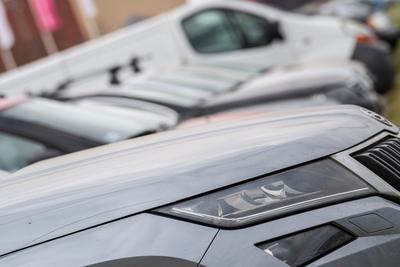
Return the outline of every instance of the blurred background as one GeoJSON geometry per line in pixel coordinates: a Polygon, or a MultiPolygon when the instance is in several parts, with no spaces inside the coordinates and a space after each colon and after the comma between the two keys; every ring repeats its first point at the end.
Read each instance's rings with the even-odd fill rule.
{"type": "MultiPolygon", "coordinates": [[[[1,0],[0,5],[0,43],[1,47],[0,68],[0,74],[56,53],[124,27],[138,22],[149,17],[159,14],[176,7],[186,2],[195,2],[195,0],[189,1],[179,0],[57,0],[1,0]]],[[[388,104],[388,114],[389,118],[400,125],[400,79],[397,78],[397,88],[391,92],[387,98],[388,104]]],[[[325,1],[298,0],[298,1],[267,0],[261,1],[291,11],[303,5],[311,2],[316,3],[325,1]]],[[[400,2],[390,7],[389,14],[395,24],[400,26],[400,2]]],[[[400,48],[397,48],[395,54],[398,72],[400,70],[400,48]]]]}
{"type": "MultiPolygon", "coordinates": [[[[397,77],[397,81],[395,90],[392,93],[389,97],[389,116],[398,126],[400,123],[400,49],[398,46],[395,55],[396,55],[397,77]]],[[[392,19],[397,26],[400,26],[400,3],[398,3],[390,9],[389,13],[392,19]]]]}
{"type": "Polygon", "coordinates": [[[2,44],[3,54],[0,61],[0,73],[31,62],[105,34],[148,17],[156,15],[182,4],[185,0],[155,0],[149,1],[141,0],[28,0],[2,0],[0,10],[2,29],[2,44]],[[4,54],[9,50],[9,55],[4,54]]]}
{"type": "Polygon", "coordinates": [[[362,110],[387,124],[382,114],[400,126],[400,1],[393,0],[133,0],[0,0],[0,149],[6,152],[0,160],[0,169],[12,172],[36,162],[97,146],[157,133],[171,129],[189,127],[222,120],[291,109],[344,105],[356,105],[366,109],[362,110]]]}

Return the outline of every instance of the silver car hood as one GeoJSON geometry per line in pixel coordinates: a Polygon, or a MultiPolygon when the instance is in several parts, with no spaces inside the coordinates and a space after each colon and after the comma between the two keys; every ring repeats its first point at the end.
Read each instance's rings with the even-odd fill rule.
{"type": "Polygon", "coordinates": [[[398,128],[385,125],[355,107],[348,106],[283,113],[279,115],[258,117],[209,125],[204,127],[173,131],[85,151],[50,160],[27,168],[10,177],[11,182],[4,182],[0,188],[0,253],[2,255],[27,247],[128,216],[147,211],[151,209],[285,168],[327,156],[356,145],[383,131],[397,132],[398,128]]]}

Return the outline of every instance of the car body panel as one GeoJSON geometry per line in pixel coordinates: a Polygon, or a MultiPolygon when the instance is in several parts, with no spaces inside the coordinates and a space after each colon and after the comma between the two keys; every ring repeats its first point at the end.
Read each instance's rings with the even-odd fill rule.
{"type": "Polygon", "coordinates": [[[7,178],[7,176],[11,175],[10,174],[10,173],[0,170],[0,180],[3,180],[7,178]]]}
{"type": "MultiPolygon", "coordinates": [[[[176,266],[197,267],[202,257],[218,231],[217,229],[187,223],[150,214],[141,214],[139,215],[93,228],[49,243],[45,243],[29,250],[15,253],[7,257],[0,259],[0,266],[56,266],[60,267],[75,266],[90,266],[103,263],[107,266],[112,266],[113,261],[125,259],[126,263],[122,266],[150,266],[155,267],[176,266]],[[139,261],[140,258],[151,259],[151,265],[142,264],[145,260],[139,261]],[[168,260],[176,259],[176,265],[167,265],[168,260]],[[159,264],[155,264],[157,257],[164,259],[159,264]],[[95,248],[88,254],[88,248],[95,248]],[[182,265],[183,260],[188,261],[182,265]]],[[[116,262],[115,266],[119,266],[116,262]]]]}
{"type": "Polygon", "coordinates": [[[285,112],[289,110],[300,109],[305,107],[310,108],[315,107],[328,106],[339,105],[339,103],[325,98],[316,96],[316,97],[303,98],[299,98],[292,100],[276,101],[272,103],[256,105],[256,104],[249,106],[241,107],[244,105],[239,105],[239,108],[235,108],[212,114],[209,111],[209,115],[188,119],[180,123],[177,127],[178,129],[199,126],[204,124],[236,119],[250,117],[257,115],[265,115],[269,113],[273,113],[278,116],[279,112],[285,112]]]}
{"type": "Polygon", "coordinates": [[[225,230],[221,230],[202,261],[201,264],[211,267],[246,266],[259,267],[266,266],[287,267],[288,265],[260,249],[256,245],[269,240],[273,240],[282,236],[311,229],[318,226],[330,224],[340,225],[341,221],[372,213],[390,213],[395,214],[391,220],[397,229],[393,229],[389,232],[370,234],[364,232],[361,237],[340,248],[307,266],[364,266],[369,267],[381,265],[384,266],[397,266],[400,255],[397,251],[400,243],[400,232],[398,227],[400,223],[400,206],[394,203],[378,197],[371,197],[339,204],[287,217],[251,227],[233,231],[225,230]]]}
{"type": "Polygon", "coordinates": [[[64,94],[63,93],[63,97],[70,98],[75,98],[87,96],[93,97],[97,95],[102,97],[107,96],[118,96],[126,98],[130,98],[138,100],[147,101],[158,104],[164,105],[171,108],[174,107],[188,108],[196,105],[201,102],[201,99],[195,99],[174,93],[151,90],[138,88],[117,87],[119,88],[100,89],[94,90],[89,90],[94,93],[89,93],[78,91],[69,91],[64,94]]]}
{"type": "Polygon", "coordinates": [[[396,133],[399,129],[382,123],[356,107],[331,107],[323,110],[313,109],[302,112],[282,114],[278,116],[249,118],[245,121],[231,121],[202,128],[174,131],[137,139],[133,142],[126,142],[69,155],[34,165],[17,173],[12,182],[4,183],[0,190],[1,229],[0,254],[8,253],[23,247],[39,243],[113,220],[131,215],[263,175],[285,168],[324,157],[353,146],[385,130],[396,133]],[[15,229],[21,229],[24,234],[14,235],[15,229]],[[307,154],[297,152],[308,150],[307,154]],[[314,146],[320,142],[325,145],[314,146]],[[310,145],[315,149],[309,150],[310,145]]]}
{"type": "Polygon", "coordinates": [[[155,80],[155,79],[150,78],[144,81],[128,80],[125,84],[132,85],[132,89],[137,87],[151,90],[162,91],[173,93],[178,93],[183,96],[202,99],[210,96],[214,93],[205,91],[206,90],[201,90],[187,86],[164,82],[155,80]]]}

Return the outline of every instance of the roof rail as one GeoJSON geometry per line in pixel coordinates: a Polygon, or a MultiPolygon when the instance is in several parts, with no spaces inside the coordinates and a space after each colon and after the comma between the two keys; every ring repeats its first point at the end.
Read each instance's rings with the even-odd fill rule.
{"type": "Polygon", "coordinates": [[[60,82],[53,90],[53,92],[58,92],[66,90],[72,85],[77,82],[95,77],[101,75],[108,73],[110,75],[109,82],[110,85],[118,85],[122,83],[119,77],[120,72],[125,69],[129,69],[135,74],[141,73],[143,70],[140,65],[144,57],[135,56],[126,64],[110,66],[102,70],[98,70],[81,75],[73,77],[69,77],[69,78],[65,80],[60,82]]]}

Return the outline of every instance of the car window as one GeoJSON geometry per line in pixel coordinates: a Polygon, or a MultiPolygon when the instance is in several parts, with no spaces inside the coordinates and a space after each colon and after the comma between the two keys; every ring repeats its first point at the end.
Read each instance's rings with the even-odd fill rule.
{"type": "Polygon", "coordinates": [[[267,45],[274,39],[273,32],[268,21],[261,17],[253,15],[248,13],[230,10],[207,10],[196,14],[188,18],[183,21],[183,27],[187,37],[195,50],[200,53],[216,53],[233,51],[243,49],[259,47],[267,45]]]}
{"type": "Polygon", "coordinates": [[[243,41],[240,33],[230,20],[229,13],[221,10],[208,10],[197,14],[183,21],[183,28],[190,42],[195,50],[200,53],[213,53],[233,51],[243,48],[243,41]]]}
{"type": "Polygon", "coordinates": [[[273,39],[273,32],[269,28],[269,23],[263,18],[248,14],[249,13],[237,12],[233,12],[235,19],[235,21],[238,26],[241,29],[246,41],[246,47],[251,48],[264,46],[270,43],[273,39]]]}
{"type": "Polygon", "coordinates": [[[42,155],[45,155],[48,148],[44,145],[40,143],[30,140],[9,134],[5,133],[0,133],[0,169],[9,172],[14,172],[32,163],[33,163],[34,159],[42,155]]]}

